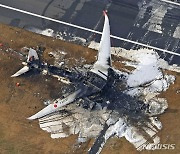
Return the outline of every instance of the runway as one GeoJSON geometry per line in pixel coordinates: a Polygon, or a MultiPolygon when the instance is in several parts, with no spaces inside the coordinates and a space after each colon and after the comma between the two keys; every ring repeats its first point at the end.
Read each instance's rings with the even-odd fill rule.
{"type": "MultiPolygon", "coordinates": [[[[34,13],[51,18],[97,31],[102,31],[102,26],[103,22],[102,13],[103,10],[107,10],[109,18],[110,18],[111,32],[112,35],[134,41],[153,46],[170,51],[175,52],[180,54],[180,6],[162,1],[150,0],[152,1],[142,0],[78,0],[74,1],[70,0],[34,0],[26,2],[25,0],[0,0],[0,4],[2,4],[34,13]]],[[[7,9],[0,7],[0,22],[10,25],[31,30],[34,28],[41,29],[41,30],[49,28],[64,35],[62,37],[67,40],[74,36],[86,39],[87,43],[93,40],[99,41],[100,36],[87,31],[81,30],[67,26],[48,20],[32,16],[7,9]]],[[[135,49],[139,47],[139,45],[115,39],[112,39],[113,46],[119,46],[128,49],[135,49]]],[[[179,57],[174,55],[161,52],[157,52],[161,55],[161,57],[166,59],[169,63],[173,63],[180,64],[179,57]]]]}

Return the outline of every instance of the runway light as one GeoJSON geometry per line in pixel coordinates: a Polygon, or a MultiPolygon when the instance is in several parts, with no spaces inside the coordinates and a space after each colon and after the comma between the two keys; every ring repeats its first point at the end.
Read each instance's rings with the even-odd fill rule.
{"type": "Polygon", "coordinates": [[[19,81],[17,84],[16,82],[16,86],[19,87],[20,85],[19,81]]]}

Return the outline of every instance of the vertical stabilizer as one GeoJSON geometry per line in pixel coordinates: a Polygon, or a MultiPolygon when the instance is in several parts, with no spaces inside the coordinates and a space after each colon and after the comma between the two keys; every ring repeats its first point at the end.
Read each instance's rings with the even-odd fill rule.
{"type": "Polygon", "coordinates": [[[103,30],[101,38],[100,45],[98,52],[98,56],[97,60],[94,65],[91,71],[97,74],[105,79],[107,79],[108,73],[108,68],[111,67],[111,55],[110,46],[111,48],[110,39],[110,29],[109,20],[107,14],[104,12],[105,19],[104,24],[103,30]]]}
{"type": "Polygon", "coordinates": [[[29,50],[27,62],[29,62],[33,60],[38,60],[39,58],[37,53],[36,50],[35,50],[31,48],[29,50]]]}
{"type": "Polygon", "coordinates": [[[30,68],[30,63],[34,61],[34,60],[38,60],[39,58],[37,53],[36,50],[35,50],[31,48],[29,50],[28,56],[27,63],[23,62],[23,66],[24,64],[25,66],[17,72],[10,77],[16,77],[21,75],[27,72],[33,68],[31,66],[30,68]]]}

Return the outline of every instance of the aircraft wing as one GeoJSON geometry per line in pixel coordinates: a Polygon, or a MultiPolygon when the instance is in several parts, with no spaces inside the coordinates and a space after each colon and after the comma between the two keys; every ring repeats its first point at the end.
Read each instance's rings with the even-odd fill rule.
{"type": "Polygon", "coordinates": [[[98,56],[97,60],[94,65],[91,71],[97,74],[103,78],[107,80],[108,72],[108,68],[112,67],[111,66],[111,53],[110,49],[111,45],[110,40],[110,29],[109,20],[107,14],[104,12],[105,19],[104,24],[103,30],[101,38],[100,45],[98,52],[98,56]]]}
{"type": "Polygon", "coordinates": [[[13,75],[10,77],[16,77],[29,71],[31,69],[27,66],[25,66],[13,75]]]}
{"type": "Polygon", "coordinates": [[[30,58],[33,57],[34,57],[34,60],[38,60],[39,58],[37,53],[36,50],[35,50],[31,48],[29,50],[27,62],[30,62],[30,58]]]}
{"type": "Polygon", "coordinates": [[[34,115],[28,118],[30,120],[32,120],[37,119],[49,114],[57,111],[61,109],[61,107],[65,106],[80,98],[84,98],[91,95],[96,93],[100,91],[100,89],[96,87],[95,86],[90,84],[91,85],[87,85],[83,83],[79,83],[76,91],[65,98],[64,99],[60,99],[60,98],[55,100],[54,102],[43,109],[34,115]]]}
{"type": "Polygon", "coordinates": [[[73,102],[74,100],[78,98],[78,94],[82,91],[80,90],[82,89],[78,90],[66,97],[67,98],[61,99],[56,99],[53,104],[51,104],[46,107],[34,115],[28,118],[30,120],[32,120],[37,119],[49,114],[57,111],[62,107],[73,102]]]}

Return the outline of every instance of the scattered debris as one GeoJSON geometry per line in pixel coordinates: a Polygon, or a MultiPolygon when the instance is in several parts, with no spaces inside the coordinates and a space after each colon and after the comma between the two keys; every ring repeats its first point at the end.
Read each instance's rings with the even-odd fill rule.
{"type": "Polygon", "coordinates": [[[176,90],[176,94],[179,94],[180,93],[180,89],[178,90],[176,90]]]}

